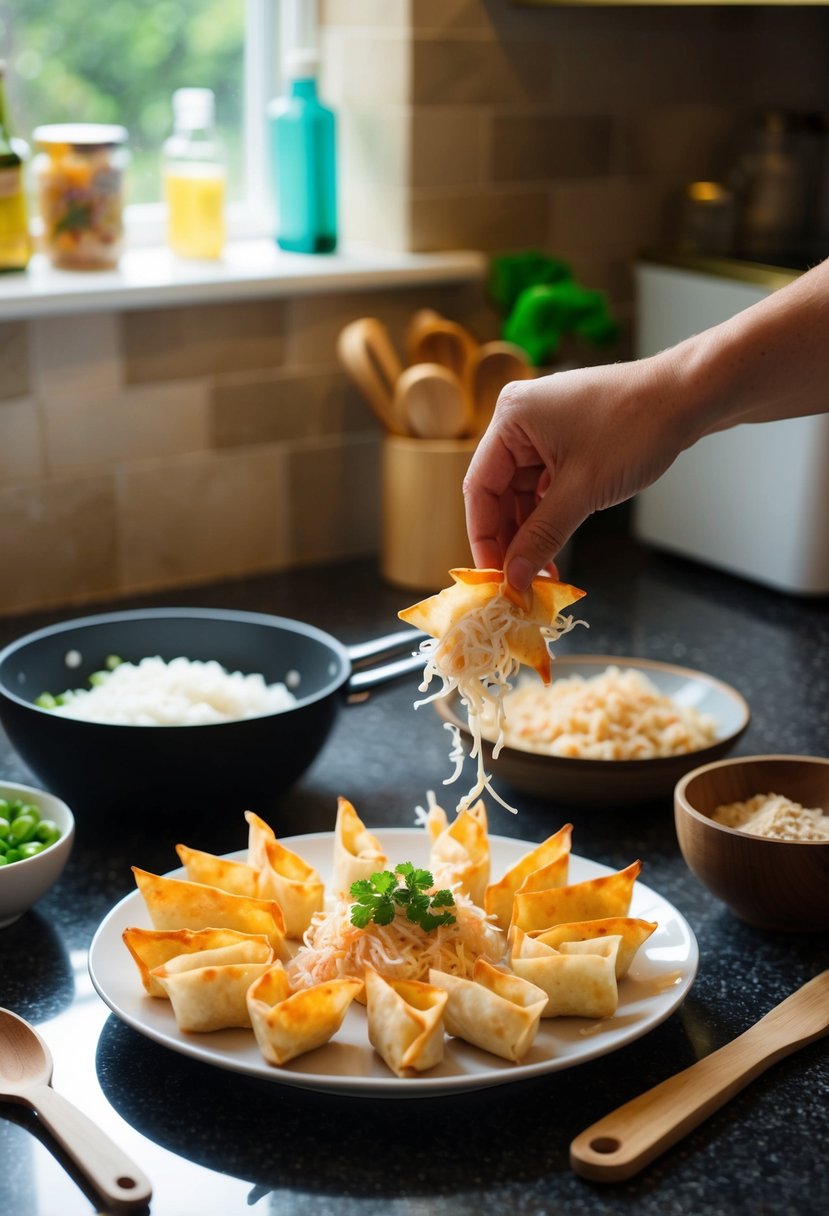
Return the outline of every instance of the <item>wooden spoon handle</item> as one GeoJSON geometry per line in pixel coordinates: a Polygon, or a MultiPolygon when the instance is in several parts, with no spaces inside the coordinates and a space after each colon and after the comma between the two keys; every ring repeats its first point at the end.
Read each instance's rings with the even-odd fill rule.
{"type": "Polygon", "coordinates": [[[116,1205],[121,1209],[146,1207],[152,1194],[149,1180],[128,1156],[87,1116],[50,1086],[45,1084],[32,1088],[29,1096],[32,1106],[66,1152],[100,1195],[107,1200],[107,1206],[116,1205]]]}
{"type": "Polygon", "coordinates": [[[617,1181],[631,1177],[725,1103],[772,1064],[829,1031],[829,971],[824,971],[782,1002],[739,1037],[601,1119],[571,1141],[570,1164],[578,1174],[595,1181],[617,1181]]]}

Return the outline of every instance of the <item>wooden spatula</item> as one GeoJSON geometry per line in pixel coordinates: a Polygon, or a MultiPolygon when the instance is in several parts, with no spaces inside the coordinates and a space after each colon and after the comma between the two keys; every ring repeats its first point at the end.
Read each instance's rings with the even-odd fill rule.
{"type": "Polygon", "coordinates": [[[577,1173],[592,1180],[612,1182],[630,1178],[738,1093],[742,1088],[778,1060],[826,1034],[829,1029],[829,969],[817,975],[773,1009],[736,1039],[606,1116],[576,1137],[570,1145],[570,1164],[577,1173]]]}

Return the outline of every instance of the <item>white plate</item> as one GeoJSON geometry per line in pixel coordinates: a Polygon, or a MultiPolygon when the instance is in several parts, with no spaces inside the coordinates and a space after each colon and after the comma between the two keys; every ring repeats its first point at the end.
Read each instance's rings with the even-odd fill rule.
{"type": "MultiPolygon", "coordinates": [[[[453,1093],[526,1079],[568,1068],[616,1050],[645,1034],[665,1020],[684,1000],[694,980],[698,959],[697,942],[688,923],[667,900],[637,880],[629,915],[658,922],[659,927],[637,954],[629,973],[620,983],[617,1014],[603,1021],[575,1018],[544,1020],[531,1050],[520,1064],[510,1063],[454,1039],[448,1039],[443,1064],[423,1076],[401,1079],[392,1074],[369,1044],[364,1007],[353,1004],[339,1032],[330,1043],[277,1069],[264,1062],[250,1030],[226,1030],[200,1035],[179,1032],[169,1001],[146,996],[136,967],[121,939],[125,927],[151,927],[141,894],[137,890],[119,902],[98,927],[90,949],[89,972],[97,992],[117,1016],[140,1033],[173,1050],[206,1063],[263,1079],[326,1092],[385,1097],[419,1097],[453,1093]]],[[[409,860],[421,866],[428,864],[428,836],[422,829],[375,830],[386,846],[390,864],[409,860]]],[[[327,881],[331,876],[332,832],[281,838],[284,844],[305,858],[327,881]]],[[[498,836],[491,836],[492,872],[496,878],[533,847],[534,843],[498,836]]],[[[578,882],[611,872],[607,866],[572,855],[569,881],[578,882]]],[[[184,871],[176,870],[170,876],[181,877],[184,871]]],[[[245,859],[243,851],[230,857],[245,859]]]]}

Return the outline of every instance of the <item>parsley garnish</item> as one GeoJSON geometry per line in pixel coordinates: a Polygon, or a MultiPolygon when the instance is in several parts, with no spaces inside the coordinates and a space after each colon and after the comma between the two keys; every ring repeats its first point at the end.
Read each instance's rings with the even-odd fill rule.
{"type": "Polygon", "coordinates": [[[405,909],[407,919],[428,932],[442,925],[455,923],[456,918],[451,911],[436,911],[456,906],[451,890],[442,889],[432,895],[428,893],[435,881],[430,871],[414,867],[412,863],[406,862],[396,866],[394,872],[384,871],[373,874],[370,879],[358,880],[351,885],[350,892],[356,901],[351,908],[351,924],[363,929],[372,921],[380,925],[389,925],[394,918],[398,906],[405,909]]]}

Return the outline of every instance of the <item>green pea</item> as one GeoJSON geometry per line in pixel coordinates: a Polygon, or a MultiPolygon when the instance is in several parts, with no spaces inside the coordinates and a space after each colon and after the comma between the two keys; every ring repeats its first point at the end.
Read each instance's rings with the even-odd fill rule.
{"type": "Polygon", "coordinates": [[[28,815],[20,814],[11,822],[8,838],[9,843],[15,848],[34,839],[38,824],[38,821],[28,815]]]}
{"type": "Polygon", "coordinates": [[[35,840],[46,846],[53,844],[60,838],[61,832],[55,821],[48,819],[42,819],[38,825],[35,834],[35,840]]]}
{"type": "Polygon", "coordinates": [[[58,703],[57,699],[49,692],[43,692],[36,697],[34,703],[37,707],[48,709],[54,709],[57,707],[58,703]]]}
{"type": "Polygon", "coordinates": [[[106,657],[105,662],[105,667],[108,671],[112,671],[124,662],[118,655],[111,654],[106,657]]]}
{"type": "Polygon", "coordinates": [[[22,844],[19,849],[21,859],[26,859],[36,855],[41,852],[47,847],[40,841],[35,840],[22,844]]]}
{"type": "Polygon", "coordinates": [[[0,813],[0,840],[5,840],[8,836],[10,825],[9,819],[0,813]]]}

